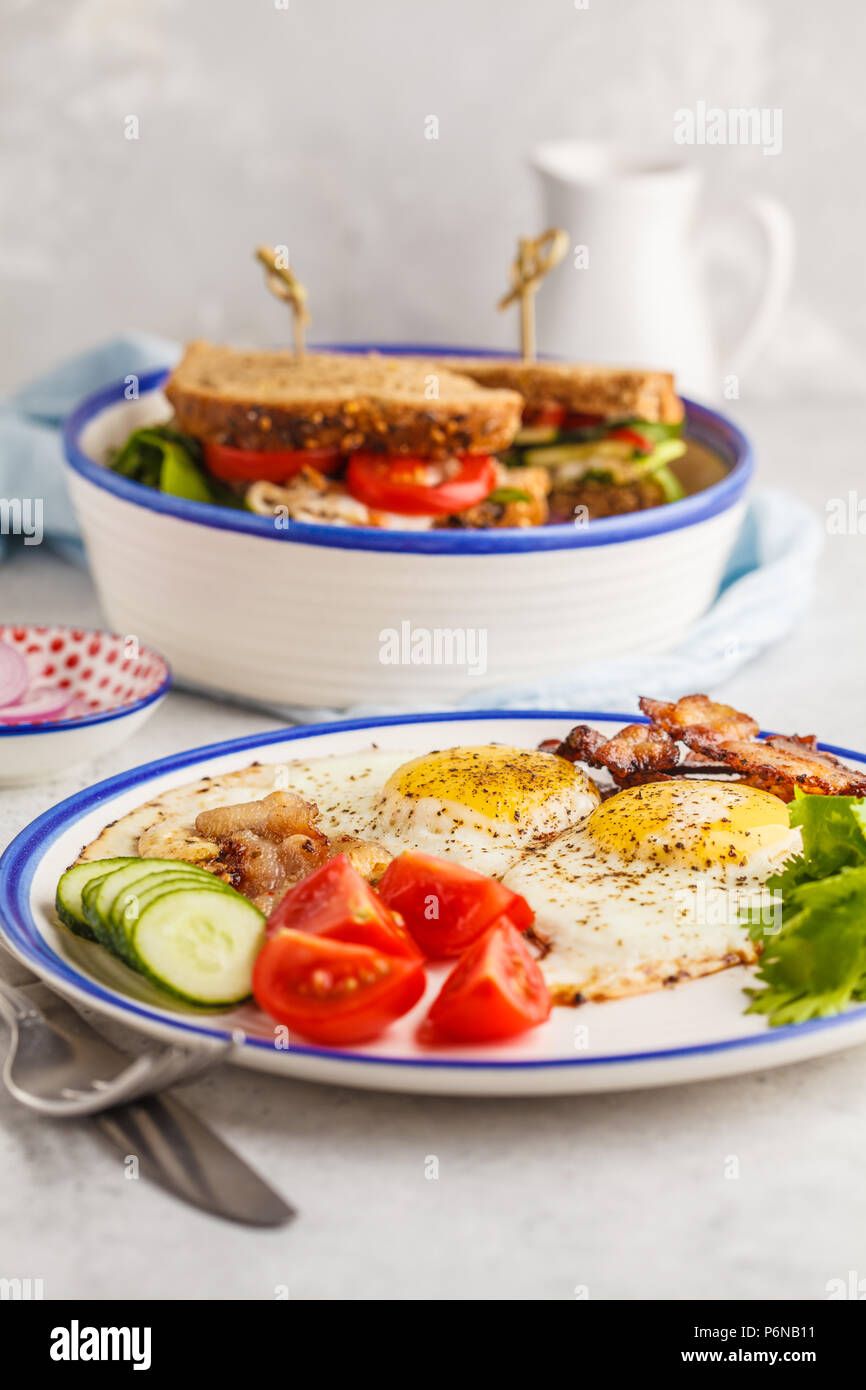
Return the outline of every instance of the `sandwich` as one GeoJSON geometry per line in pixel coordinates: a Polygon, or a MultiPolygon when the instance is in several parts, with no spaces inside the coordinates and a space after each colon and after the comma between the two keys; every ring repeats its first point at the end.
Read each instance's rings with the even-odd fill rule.
{"type": "Polygon", "coordinates": [[[426,359],[368,353],[248,351],[193,341],[163,388],[174,414],[169,422],[137,430],[110,463],[116,472],[187,499],[239,507],[292,521],[399,529],[521,527],[634,510],[674,500],[684,492],[669,463],[686,451],[681,434],[683,411],[671,377],[663,373],[478,358],[426,359]]]}
{"type": "Polygon", "coordinates": [[[587,519],[645,509],[683,498],[685,490],[671,464],[687,452],[683,432],[684,409],[671,374],[659,371],[551,362],[528,363],[509,359],[460,357],[446,360],[447,365],[488,388],[518,390],[524,402],[521,427],[503,461],[512,467],[541,467],[550,473],[549,520],[563,521],[580,515],[587,519]]]}
{"type": "Polygon", "coordinates": [[[286,514],[290,519],[339,524],[425,526],[482,502],[497,490],[502,469],[495,456],[510,447],[520,424],[523,399],[511,389],[487,388],[436,363],[376,354],[309,353],[300,358],[287,351],[245,351],[193,341],[163,388],[175,414],[168,426],[136,432],[112,464],[116,471],[188,497],[244,506],[266,514],[286,514]],[[186,452],[186,469],[181,469],[180,451],[186,452]]]}

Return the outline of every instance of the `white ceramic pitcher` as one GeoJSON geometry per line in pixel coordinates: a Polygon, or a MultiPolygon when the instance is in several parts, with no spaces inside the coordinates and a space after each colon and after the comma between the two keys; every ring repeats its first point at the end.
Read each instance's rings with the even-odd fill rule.
{"type": "Polygon", "coordinates": [[[674,162],[653,164],[631,161],[602,143],[566,140],[548,143],[535,150],[531,163],[541,180],[545,223],[568,230],[573,251],[547,279],[537,297],[538,350],[578,360],[673,369],[682,393],[706,401],[739,394],[738,381],[775,327],[789,289],[794,259],[794,229],[789,213],[775,198],[753,197],[742,209],[756,219],[764,235],[765,267],[756,304],[738,343],[719,349],[710,322],[704,282],[708,246],[693,227],[703,175],[696,167],[674,162]]]}

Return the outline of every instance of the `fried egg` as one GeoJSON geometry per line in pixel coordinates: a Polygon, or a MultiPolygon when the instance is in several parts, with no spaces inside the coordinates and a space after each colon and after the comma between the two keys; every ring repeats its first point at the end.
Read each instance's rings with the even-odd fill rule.
{"type": "Polygon", "coordinates": [[[405,762],[387,779],[369,831],[372,838],[394,853],[408,846],[444,858],[453,858],[481,872],[498,877],[525,852],[533,852],[588,816],[601,799],[597,787],[579,767],[550,753],[496,745],[482,745],[439,750],[405,762]]]}
{"type": "Polygon", "coordinates": [[[674,779],[622,790],[595,808],[587,818],[535,854],[526,854],[504,876],[505,885],[526,897],[537,915],[534,930],[545,952],[541,968],[557,1003],[620,997],[756,959],[755,948],[740,917],[747,910],[760,910],[768,924],[774,920],[775,902],[764,890],[766,879],[800,848],[800,831],[790,829],[788,806],[772,794],[743,785],[699,779],[674,779]]]}
{"type": "Polygon", "coordinates": [[[330,837],[345,835],[377,842],[394,855],[412,847],[457,860],[498,876],[528,848],[539,846],[588,815],[599,800],[599,793],[585,773],[553,755],[497,746],[444,750],[412,759],[403,751],[372,750],[363,753],[251,766],[168,790],[106,828],[81,856],[88,859],[126,855],[175,859],[207,865],[219,854],[219,845],[196,831],[196,819],[200,811],[257,800],[278,789],[291,790],[319,807],[318,828],[330,837]]]}

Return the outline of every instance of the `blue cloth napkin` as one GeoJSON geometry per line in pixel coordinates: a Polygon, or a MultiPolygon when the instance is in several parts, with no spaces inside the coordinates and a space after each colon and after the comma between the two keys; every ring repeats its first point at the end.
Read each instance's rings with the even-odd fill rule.
{"type": "MultiPolygon", "coordinates": [[[[714,603],[678,649],[663,655],[594,663],[569,676],[525,685],[473,693],[463,703],[466,707],[635,710],[638,693],[649,691],[658,698],[674,698],[686,691],[712,690],[768,646],[785,636],[797,623],[809,600],[824,533],[818,517],[795,497],[780,489],[756,489],[714,603]]],[[[58,428],[66,414],[86,395],[113,380],[175,362],[178,345],[152,336],[131,334],[63,364],[0,406],[0,497],[43,498],[45,537],[72,557],[82,560],[82,551],[63,476],[58,428]]],[[[339,711],[267,706],[273,712],[300,723],[399,712],[386,706],[364,706],[339,711]]]]}
{"type": "Polygon", "coordinates": [[[42,499],[44,539],[74,560],[83,563],[83,552],[65,481],[59,429],[68,413],[88,394],[130,374],[140,375],[157,367],[173,363],[178,357],[177,344],[148,335],[132,335],[120,338],[62,364],[0,404],[0,494],[3,498],[42,499]]]}

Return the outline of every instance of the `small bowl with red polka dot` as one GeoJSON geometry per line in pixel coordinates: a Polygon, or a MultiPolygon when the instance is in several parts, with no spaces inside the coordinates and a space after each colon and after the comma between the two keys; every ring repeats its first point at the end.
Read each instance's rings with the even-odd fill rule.
{"type": "Polygon", "coordinates": [[[154,711],[172,684],[169,667],[162,657],[138,644],[135,637],[60,625],[6,624],[0,624],[0,644],[25,662],[30,679],[27,688],[14,702],[0,706],[0,786],[22,785],[52,779],[107,752],[138,730],[154,711]]]}

